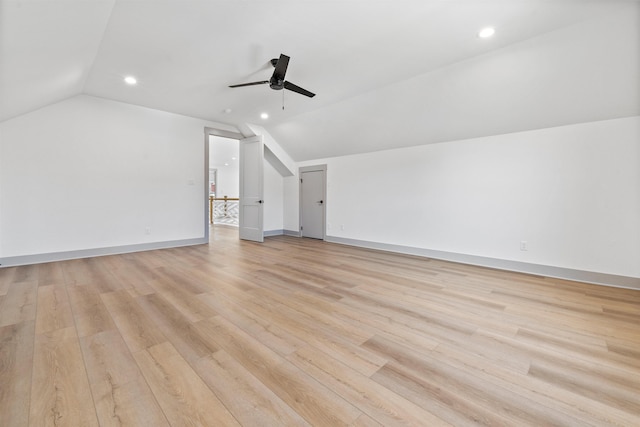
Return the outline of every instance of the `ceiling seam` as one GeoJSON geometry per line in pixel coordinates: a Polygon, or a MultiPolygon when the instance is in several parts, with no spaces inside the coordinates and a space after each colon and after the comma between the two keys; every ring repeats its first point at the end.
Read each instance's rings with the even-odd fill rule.
{"type": "Polygon", "coordinates": [[[104,42],[106,33],[111,21],[112,16],[118,0],[112,0],[112,5],[101,36],[100,41],[92,59],[91,64],[83,80],[82,85],[81,94],[87,94],[86,90],[86,86],[88,78],[92,74],[95,67],[96,61],[102,49],[104,42]]]}

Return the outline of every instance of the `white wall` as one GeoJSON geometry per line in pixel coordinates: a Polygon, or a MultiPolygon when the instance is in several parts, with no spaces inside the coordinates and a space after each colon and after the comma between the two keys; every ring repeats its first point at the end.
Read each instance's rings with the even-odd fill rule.
{"type": "Polygon", "coordinates": [[[0,216],[0,231],[2,236],[1,257],[9,257],[192,239],[204,237],[204,126],[235,130],[227,126],[127,104],[81,95],[4,122],[0,124],[1,139],[0,178],[2,185],[0,216]]]}
{"type": "Polygon", "coordinates": [[[2,192],[3,182],[2,177],[3,153],[2,132],[2,128],[0,125],[0,257],[2,256],[3,250],[3,244],[4,240],[3,235],[3,231],[1,226],[2,222],[3,190],[2,192]]]}
{"type": "MultiPolygon", "coordinates": [[[[465,140],[305,162],[299,166],[327,163],[327,208],[328,236],[435,250],[640,278],[640,116],[465,140]],[[525,240],[529,251],[520,251],[520,243],[525,240]]],[[[286,183],[285,224],[287,229],[297,230],[297,179],[286,183]]]]}
{"type": "Polygon", "coordinates": [[[265,149],[265,157],[278,172],[283,176],[291,176],[295,173],[296,163],[264,127],[258,125],[247,123],[244,127],[246,136],[257,135],[262,135],[265,149]]]}
{"type": "Polygon", "coordinates": [[[279,231],[283,230],[283,209],[284,203],[283,178],[279,171],[274,168],[268,160],[264,159],[264,197],[263,226],[265,232],[272,231],[279,231]]]}
{"type": "Polygon", "coordinates": [[[299,171],[295,171],[297,175],[283,178],[284,203],[283,212],[283,222],[284,230],[294,233],[299,233],[300,229],[299,223],[300,219],[299,217],[300,213],[299,208],[299,193],[300,189],[299,180],[299,171]]]}
{"type": "Polygon", "coordinates": [[[222,197],[239,198],[239,144],[238,140],[216,136],[209,136],[210,143],[209,150],[209,169],[217,169],[216,197],[222,197]]]}
{"type": "Polygon", "coordinates": [[[217,172],[216,197],[222,197],[226,196],[230,198],[239,198],[239,169],[237,165],[230,165],[228,166],[217,167],[217,172]]]}

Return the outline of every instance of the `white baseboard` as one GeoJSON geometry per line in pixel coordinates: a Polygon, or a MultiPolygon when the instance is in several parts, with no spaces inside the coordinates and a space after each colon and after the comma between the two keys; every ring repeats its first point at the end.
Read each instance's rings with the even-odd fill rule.
{"type": "Polygon", "coordinates": [[[266,237],[283,235],[295,237],[301,237],[301,236],[300,232],[291,230],[281,229],[283,230],[274,230],[264,231],[263,235],[266,237]]]}
{"type": "Polygon", "coordinates": [[[284,230],[280,229],[281,230],[268,230],[263,232],[263,236],[266,237],[277,236],[282,235],[284,234],[284,230]]]}
{"type": "Polygon", "coordinates": [[[382,243],[330,236],[326,236],[325,241],[335,243],[372,249],[418,256],[467,264],[504,270],[531,274],[540,276],[556,278],[602,285],[616,287],[640,290],[640,278],[587,271],[508,260],[434,250],[382,243]]]}
{"type": "MultiPolygon", "coordinates": [[[[608,286],[640,290],[640,278],[587,271],[508,260],[411,247],[330,236],[326,236],[325,241],[334,243],[424,257],[505,270],[608,286]]],[[[120,254],[193,245],[208,244],[206,238],[197,238],[172,241],[168,241],[71,251],[28,255],[0,258],[0,268],[24,265],[36,264],[74,259],[120,254]]],[[[300,237],[300,232],[292,230],[271,230],[263,232],[265,237],[281,235],[300,237]]]]}
{"type": "Polygon", "coordinates": [[[0,258],[0,268],[6,267],[35,264],[101,256],[112,255],[176,247],[197,245],[202,244],[209,244],[206,238],[189,239],[148,243],[91,249],[60,252],[29,255],[0,258]]]}

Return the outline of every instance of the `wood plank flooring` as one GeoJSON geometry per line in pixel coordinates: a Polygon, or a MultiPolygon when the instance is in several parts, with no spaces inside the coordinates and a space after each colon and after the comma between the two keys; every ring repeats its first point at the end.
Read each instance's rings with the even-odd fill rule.
{"type": "Polygon", "coordinates": [[[269,238],[262,244],[239,241],[235,229],[213,227],[209,245],[0,269],[0,426],[306,426],[485,425],[516,426],[640,426],[640,292],[507,272],[282,236],[269,238]]]}

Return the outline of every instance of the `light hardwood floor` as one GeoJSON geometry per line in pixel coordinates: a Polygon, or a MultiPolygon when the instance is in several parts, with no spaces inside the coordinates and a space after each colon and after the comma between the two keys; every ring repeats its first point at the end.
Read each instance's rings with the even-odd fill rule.
{"type": "Polygon", "coordinates": [[[0,426],[89,426],[370,425],[640,426],[640,292],[597,286],[354,248],[306,239],[273,236],[261,244],[238,241],[236,230],[214,227],[210,245],[0,269],[0,426]]]}

